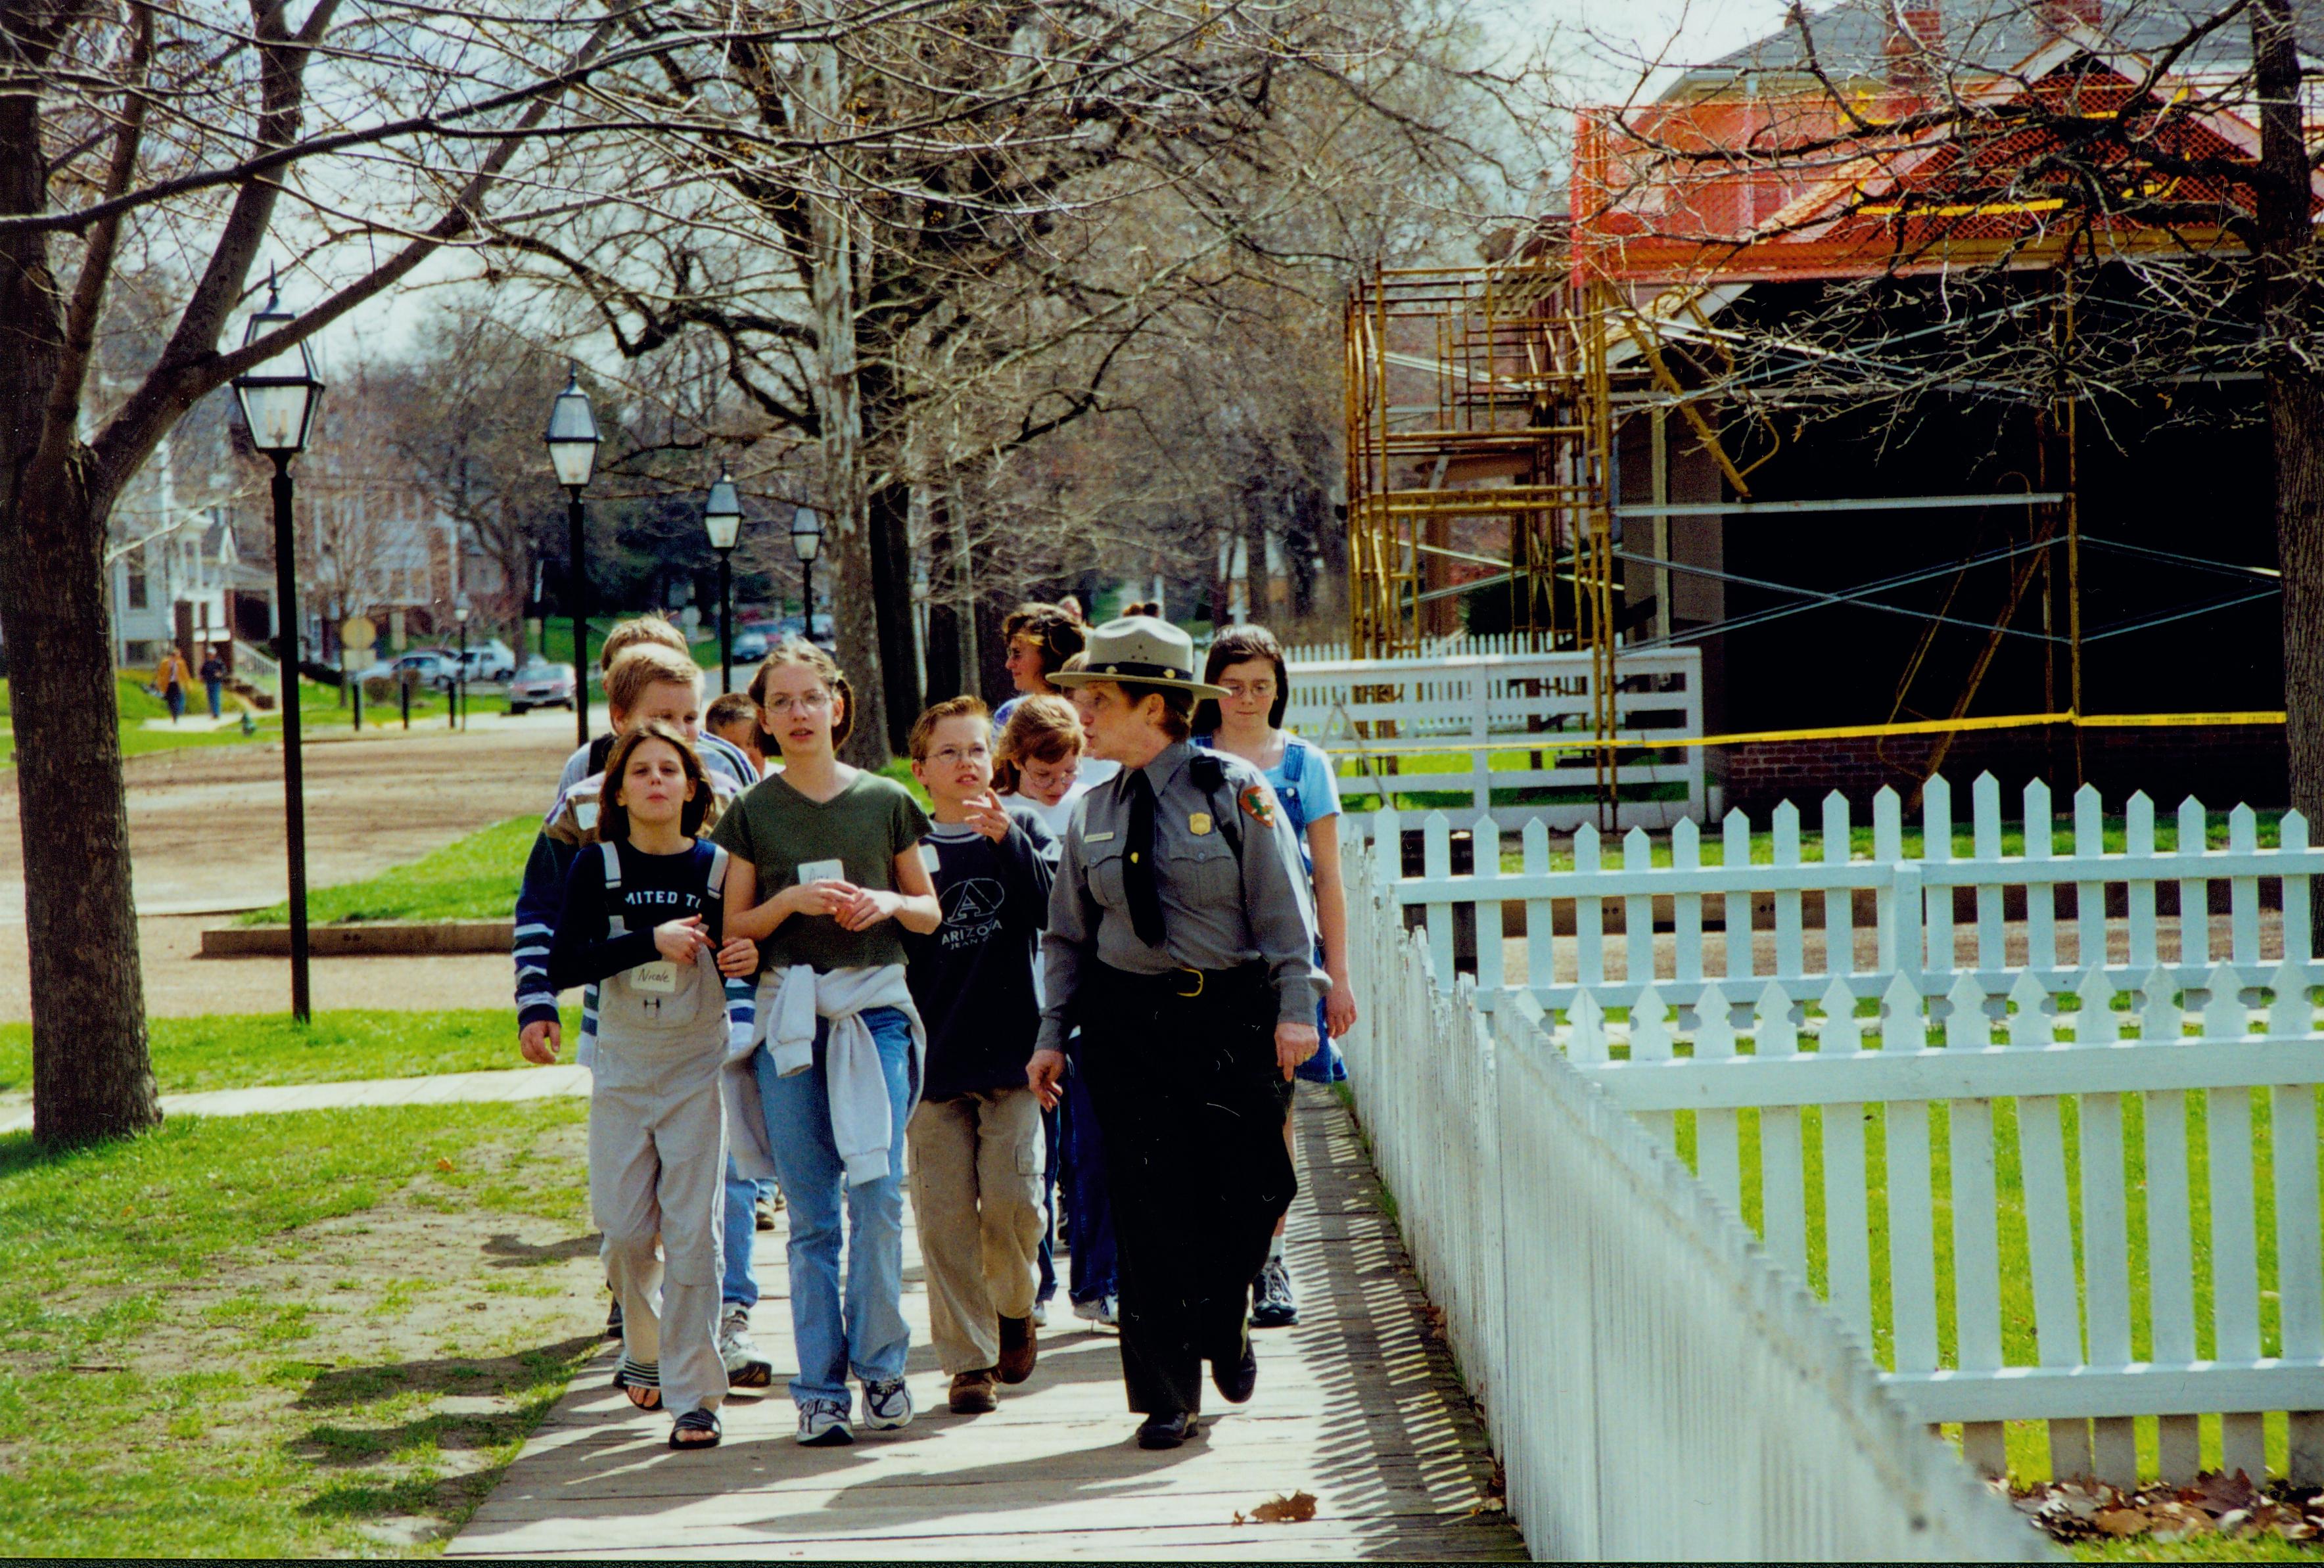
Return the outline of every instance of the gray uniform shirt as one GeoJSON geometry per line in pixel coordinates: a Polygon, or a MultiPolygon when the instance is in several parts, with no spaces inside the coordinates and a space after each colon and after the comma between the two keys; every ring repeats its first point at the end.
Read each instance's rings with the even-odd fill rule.
{"type": "Polygon", "coordinates": [[[1072,1026],[1074,990],[1085,966],[1095,961],[1134,974],[1158,974],[1179,967],[1219,971],[1259,960],[1267,964],[1278,1000],[1278,1022],[1312,1024],[1327,980],[1314,965],[1315,929],[1296,834],[1260,770],[1237,757],[1213,752],[1225,771],[1220,787],[1206,793],[1188,776],[1194,748],[1184,741],[1169,744],[1142,770],[1155,792],[1155,872],[1167,933],[1161,947],[1149,946],[1137,936],[1130,913],[1124,875],[1130,827],[1129,769],[1084,796],[1065,831],[1044,937],[1045,1002],[1038,1047],[1060,1050],[1072,1026]],[[1221,820],[1231,812],[1243,844],[1240,871],[1221,820]]]}

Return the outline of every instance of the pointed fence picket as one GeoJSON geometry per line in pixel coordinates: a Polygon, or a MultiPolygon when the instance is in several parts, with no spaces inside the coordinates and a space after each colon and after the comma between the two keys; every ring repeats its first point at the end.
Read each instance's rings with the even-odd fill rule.
{"type": "Polygon", "coordinates": [[[1764,985],[1745,1031],[1734,1027],[1722,989],[1706,985],[1692,1031],[1682,1030],[1654,987],[1632,1004],[1628,1053],[1610,1038],[1595,993],[1582,992],[1570,1010],[1566,1053],[1576,1069],[1672,1148],[1691,1116],[1699,1178],[1738,1217],[1756,1211],[1767,1254],[1805,1283],[1820,1241],[1831,1306],[1867,1348],[1888,1341],[1885,1381],[1919,1421],[1961,1426],[1964,1457],[1989,1473],[2004,1467],[2004,1422],[2047,1422],[2052,1473],[2136,1480],[2135,1422],[2153,1417],[2163,1475],[2191,1479],[2200,1417],[2217,1416],[2223,1467],[2267,1474],[2266,1416],[2288,1413],[2285,1472],[2299,1485],[2324,1480],[2324,1264],[2320,1258],[2315,1094],[2324,1066],[2305,964],[2279,963],[2256,1020],[2243,972],[2219,956],[2195,989],[2159,964],[2128,994],[2099,971],[2087,972],[2070,1010],[2024,970],[2006,999],[2006,1041],[1996,1043],[1985,991],[1964,971],[1943,999],[1926,999],[1904,975],[1893,978],[1877,1046],[1866,1037],[1851,990],[1834,981],[1804,1033],[1784,986],[1764,985]],[[1941,1354],[1938,1257],[1943,1237],[1931,1196],[1940,1184],[1950,1193],[1952,1348],[1941,1354]],[[2132,1100],[2146,1128],[2143,1158],[2127,1165],[2122,1129],[2132,1100]],[[1869,1120],[1884,1128],[1885,1173],[1867,1172],[1863,1130],[1869,1120]],[[1821,1162],[1825,1175],[1821,1215],[1810,1213],[1803,1171],[1821,1162]],[[1738,1124],[1759,1126],[1758,1167],[1738,1158],[1738,1124]],[[2144,1248],[2131,1247],[2129,1196],[2143,1193],[2144,1248]],[[2265,1127],[2274,1180],[2263,1182],[2254,1126],[2265,1127]],[[1932,1113],[1950,1129],[1941,1158],[1932,1163],[1932,1113]],[[1868,1243],[1885,1229],[1888,1257],[1876,1265],[1868,1243]],[[2006,1331],[2030,1305],[2030,1330],[2006,1331]]]}
{"type": "Polygon", "coordinates": [[[2007,829],[1998,784],[1986,774],[1970,789],[1969,853],[1955,855],[1952,789],[1940,777],[1923,789],[1922,853],[1907,857],[1899,798],[1886,789],[1873,800],[1870,855],[1854,857],[1851,806],[1836,793],[1824,800],[1812,853],[1794,807],[1779,805],[1767,825],[1767,863],[1755,863],[1752,823],[1738,810],[1720,823],[1720,863],[1705,865],[1700,829],[1681,820],[1663,842],[1634,826],[1615,847],[1587,824],[1570,834],[1571,869],[1553,870],[1553,832],[1538,818],[1523,826],[1521,868],[1502,870],[1503,826],[1488,814],[1462,829],[1451,814],[1429,812],[1419,823],[1424,874],[1400,876],[1407,820],[1390,810],[1376,814],[1370,829],[1379,870],[1403,907],[1425,909],[1440,978],[1464,970],[1480,977],[1480,1005],[1490,1010],[1509,987],[1499,945],[1489,969],[1477,933],[1496,926],[1504,942],[1524,938],[1525,987],[1545,1010],[1562,1013],[1585,988],[1607,1009],[1627,1008],[1648,984],[1690,1018],[1713,976],[1730,1008],[1748,1009],[1772,982],[1798,1007],[1818,1001],[1836,982],[1864,1002],[1881,998],[1899,974],[1932,998],[1946,995],[1965,974],[1995,1016],[2022,973],[2053,996],[2073,994],[2094,965],[2126,992],[2160,965],[2183,988],[2202,988],[2216,959],[2230,964],[2245,992],[2260,988],[2283,962],[2313,968],[2310,881],[2324,867],[2302,816],[2286,814],[2274,848],[2259,847],[2256,816],[2245,805],[2229,813],[2227,846],[2208,847],[2204,807],[2190,799],[2178,811],[2178,845],[2156,849],[2153,802],[2140,793],[2125,803],[2122,849],[2106,849],[2102,800],[2089,786],[2076,792],[2072,850],[2056,848],[2050,789],[2036,781],[2021,797],[2022,853],[2004,854],[2007,829]],[[1453,839],[1466,834],[1477,871],[1453,876],[1453,839]]]}

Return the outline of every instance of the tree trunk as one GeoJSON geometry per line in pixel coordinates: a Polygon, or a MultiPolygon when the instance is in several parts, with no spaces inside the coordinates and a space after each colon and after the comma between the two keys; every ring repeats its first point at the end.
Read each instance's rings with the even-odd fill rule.
{"type": "Polygon", "coordinates": [[[889,746],[897,753],[907,752],[908,733],[921,705],[908,525],[909,488],[905,484],[890,479],[866,497],[872,548],[871,561],[889,746]]]}
{"type": "Polygon", "coordinates": [[[2273,499],[2279,554],[2290,804],[2316,826],[2324,808],[2324,381],[2314,368],[2319,327],[2324,325],[2324,291],[2317,276],[2310,177],[2301,123],[2301,67],[2288,0],[2257,0],[2251,23],[2262,136],[2255,207],[2263,285],[2265,394],[2273,458],[2273,499]]]}
{"type": "MultiPolygon", "coordinates": [[[[59,388],[65,363],[61,300],[42,235],[0,237],[0,320],[10,324],[0,351],[0,638],[9,650],[33,1038],[34,1136],[44,1147],[66,1146],[137,1132],[161,1121],[145,1030],[104,564],[106,506],[93,491],[88,452],[69,438],[79,388],[59,388]]],[[[32,214],[45,207],[45,177],[34,97],[0,96],[0,213],[32,214]]]]}
{"type": "Polygon", "coordinates": [[[47,1147],[78,1144],[142,1131],[161,1121],[143,1010],[139,936],[133,898],[117,710],[102,567],[106,527],[75,487],[58,485],[46,493],[16,493],[5,517],[7,543],[0,549],[0,633],[13,650],[11,685],[33,1032],[34,1138],[47,1147]]]}
{"type": "Polygon", "coordinates": [[[961,580],[959,556],[949,519],[948,497],[943,486],[932,488],[929,497],[929,550],[931,589],[925,656],[927,696],[934,701],[973,689],[965,671],[964,655],[964,586],[961,580]]]}

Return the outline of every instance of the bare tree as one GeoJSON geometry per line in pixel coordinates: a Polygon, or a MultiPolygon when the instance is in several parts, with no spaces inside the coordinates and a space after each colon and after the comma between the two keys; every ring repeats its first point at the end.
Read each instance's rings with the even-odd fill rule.
{"type": "MultiPolygon", "coordinates": [[[[918,702],[912,678],[909,496],[916,477],[949,495],[948,481],[914,469],[923,453],[973,469],[1087,416],[1125,355],[1176,341],[1183,310],[1281,261],[1272,244],[1286,214],[1379,185],[1386,168],[1333,154],[1357,124],[1397,144],[1393,168],[1445,184],[1479,157],[1450,124],[1462,94],[1489,89],[1457,66],[1443,24],[1416,8],[1296,0],[1257,9],[1064,0],[1038,10],[983,5],[954,7],[941,27],[859,27],[829,52],[740,50],[692,75],[673,67],[664,90],[670,105],[717,105],[730,126],[687,154],[720,172],[720,189],[700,189],[689,225],[641,225],[618,209],[579,212],[559,230],[510,236],[540,275],[573,279],[589,294],[623,354],[649,355],[684,334],[706,334],[724,349],[729,382],[771,433],[833,447],[835,414],[861,438],[861,508],[841,482],[851,459],[825,473],[819,499],[835,514],[841,650],[862,696],[855,759],[877,762],[918,702]],[[816,136],[813,159],[771,167],[756,151],[767,137],[816,136]],[[948,432],[942,442],[915,439],[916,422],[933,414],[948,432]],[[844,208],[846,235],[836,250],[827,215],[844,208]],[[872,140],[895,125],[930,126],[926,134],[872,140]],[[973,421],[945,411],[973,403],[973,421]]],[[[632,180],[662,179],[661,165],[638,164],[632,180]]]]}
{"type": "Polygon", "coordinates": [[[621,89],[629,74],[688,51],[796,47],[829,35],[831,23],[756,17],[746,32],[713,12],[655,4],[610,13],[555,0],[443,9],[392,0],[316,0],[300,14],[277,0],[170,12],[134,0],[0,0],[0,630],[10,647],[27,892],[36,1137],[54,1145],[134,1131],[158,1117],[145,1042],[102,569],[107,513],[129,478],[189,407],[240,374],[396,287],[445,247],[474,242],[488,217],[503,235],[542,212],[608,198],[581,181],[589,148],[605,141],[682,133],[686,115],[643,117],[621,89]],[[132,387],[93,429],[82,416],[110,280],[132,263],[172,310],[132,387]],[[289,263],[294,293],[314,299],[286,328],[244,348],[226,346],[262,253],[289,263]]]}

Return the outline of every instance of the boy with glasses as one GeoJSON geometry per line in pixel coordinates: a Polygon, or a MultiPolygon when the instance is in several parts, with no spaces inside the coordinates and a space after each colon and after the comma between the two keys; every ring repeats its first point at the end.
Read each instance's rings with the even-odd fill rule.
{"type": "Polygon", "coordinates": [[[992,791],[991,724],[982,701],[963,696],[935,705],[921,715],[909,733],[913,772],[934,801],[933,822],[922,845],[944,914],[935,933],[908,938],[908,981],[929,1032],[925,1094],[908,1124],[914,1200],[939,1365],[950,1375],[949,1408],[960,1415],[994,1410],[999,1385],[1021,1383],[1032,1373],[1038,1351],[1034,1314],[1039,1243],[1047,1229],[1042,1111],[1055,1100],[1028,1087],[1028,1066],[1039,1021],[1032,970],[1050,892],[1056,844],[1034,812],[1003,807],[992,791]]]}

